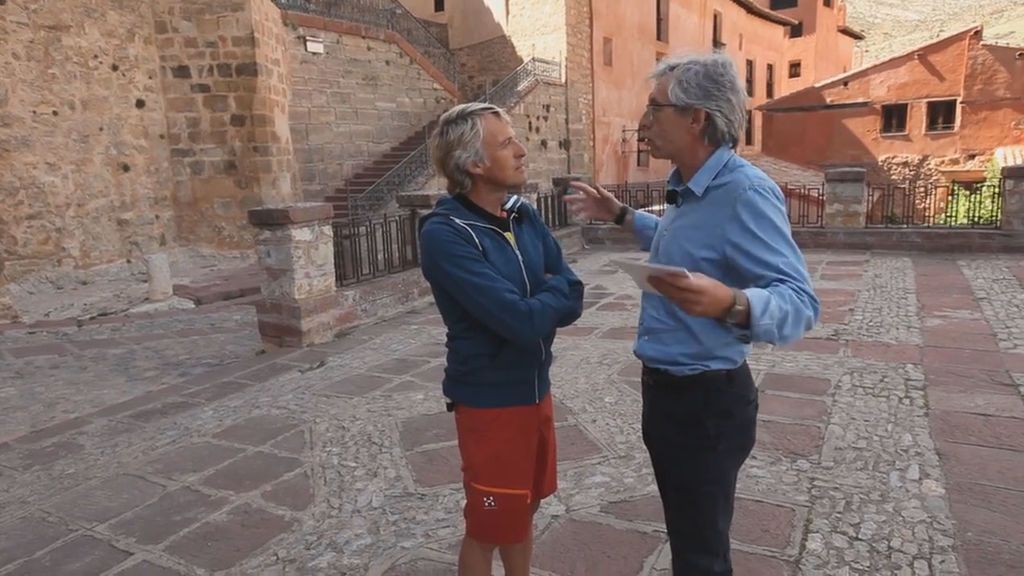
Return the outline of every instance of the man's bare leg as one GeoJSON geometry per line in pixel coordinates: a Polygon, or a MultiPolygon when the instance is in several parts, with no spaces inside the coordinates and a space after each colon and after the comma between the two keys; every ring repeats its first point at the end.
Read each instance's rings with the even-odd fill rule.
{"type": "Polygon", "coordinates": [[[527,540],[521,543],[513,545],[499,547],[499,552],[505,571],[505,576],[529,576],[532,557],[533,545],[533,526],[532,519],[539,508],[540,501],[535,501],[532,506],[531,517],[531,526],[527,540]]]}
{"type": "Polygon", "coordinates": [[[493,554],[496,546],[479,542],[465,535],[462,543],[459,557],[458,576],[491,576],[491,571],[493,559],[493,554]]]}

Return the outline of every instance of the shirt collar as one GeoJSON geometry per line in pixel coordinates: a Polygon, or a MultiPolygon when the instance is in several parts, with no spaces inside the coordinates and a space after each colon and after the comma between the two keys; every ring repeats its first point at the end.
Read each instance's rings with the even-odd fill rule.
{"type": "Polygon", "coordinates": [[[678,168],[673,169],[668,179],[667,187],[674,190],[681,191],[687,188],[699,197],[703,195],[717,175],[734,154],[733,150],[727,146],[721,146],[709,157],[689,182],[683,182],[678,168]]]}

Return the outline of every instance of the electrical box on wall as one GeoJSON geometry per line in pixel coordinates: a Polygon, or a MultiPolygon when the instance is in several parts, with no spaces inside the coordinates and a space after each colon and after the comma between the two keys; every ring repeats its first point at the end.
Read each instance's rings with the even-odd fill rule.
{"type": "Polygon", "coordinates": [[[308,53],[317,54],[324,54],[325,52],[324,42],[322,38],[311,36],[304,37],[305,48],[308,53]]]}

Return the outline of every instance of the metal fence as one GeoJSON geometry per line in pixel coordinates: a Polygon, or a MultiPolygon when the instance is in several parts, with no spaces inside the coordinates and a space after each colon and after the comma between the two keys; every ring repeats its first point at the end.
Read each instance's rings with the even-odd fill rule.
{"type": "MultiPolygon", "coordinates": [[[[349,210],[352,215],[367,215],[379,210],[390,202],[396,195],[405,190],[418,179],[424,177],[430,169],[430,158],[428,146],[425,142],[369,188],[357,196],[349,197],[349,210]]],[[[561,81],[561,66],[559,62],[537,58],[532,58],[516,69],[479,99],[506,108],[516,103],[534,83],[542,79],[561,81]]]]}
{"type": "Polygon", "coordinates": [[[939,184],[926,183],[870,185],[868,190],[866,227],[911,228],[978,228],[997,229],[1001,227],[1002,213],[1003,181],[991,180],[987,182],[939,184]]]}
{"type": "Polygon", "coordinates": [[[620,202],[635,210],[649,212],[659,216],[663,216],[666,206],[666,186],[664,181],[655,181],[651,182],[629,182],[621,184],[606,185],[602,187],[610,193],[620,202]]]}
{"type": "Polygon", "coordinates": [[[825,188],[824,183],[780,183],[778,184],[784,195],[788,217],[791,228],[820,228],[824,226],[825,188]]]}
{"type": "Polygon", "coordinates": [[[573,224],[570,219],[567,206],[559,194],[543,194],[536,197],[536,208],[544,222],[551,230],[558,230],[564,228],[573,224]]]}
{"type": "Polygon", "coordinates": [[[561,63],[557,61],[533,57],[525,62],[499,82],[489,89],[478,101],[491,103],[501,107],[508,107],[515,103],[527,89],[531,87],[533,83],[541,79],[549,80],[557,82],[561,81],[561,63]]]}
{"type": "Polygon", "coordinates": [[[395,32],[411,44],[451,81],[457,86],[459,82],[459,67],[455,55],[438,40],[423,23],[396,0],[274,0],[275,4],[281,9],[367,25],[395,32]]]}
{"type": "MultiPolygon", "coordinates": [[[[815,228],[824,226],[825,187],[823,183],[778,183],[784,195],[789,222],[792,228],[815,228]]],[[[602,186],[620,202],[636,210],[640,210],[662,216],[667,205],[666,198],[666,185],[664,181],[655,181],[651,182],[635,182],[602,186]]]]}
{"type": "Polygon", "coordinates": [[[337,284],[344,286],[413,269],[419,265],[419,251],[415,214],[411,212],[378,216],[373,218],[357,218],[333,222],[335,275],[337,284]]]}
{"type": "MultiPolygon", "coordinates": [[[[334,241],[334,265],[336,281],[339,286],[348,286],[417,268],[419,264],[419,244],[416,213],[404,212],[361,218],[354,218],[332,222],[334,241]]],[[[573,225],[564,202],[556,194],[543,194],[536,197],[536,208],[544,223],[553,231],[573,225]]]]}

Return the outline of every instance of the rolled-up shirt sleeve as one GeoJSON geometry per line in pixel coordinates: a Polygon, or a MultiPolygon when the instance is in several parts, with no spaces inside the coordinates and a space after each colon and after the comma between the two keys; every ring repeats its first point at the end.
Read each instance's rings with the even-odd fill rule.
{"type": "Polygon", "coordinates": [[[643,251],[650,251],[660,219],[658,216],[647,212],[637,211],[633,211],[633,233],[635,238],[643,251]]]}
{"type": "Polygon", "coordinates": [[[817,323],[821,305],[813,290],[803,255],[792,237],[783,197],[781,191],[765,186],[755,186],[737,195],[733,216],[729,221],[727,234],[726,255],[744,285],[738,286],[750,299],[750,325],[748,330],[737,330],[737,337],[748,341],[787,344],[799,339],[817,323]]]}

